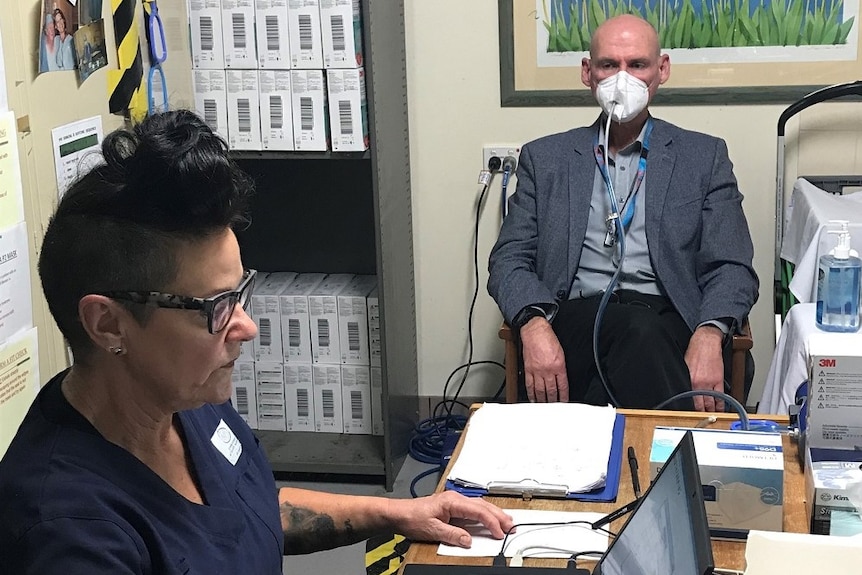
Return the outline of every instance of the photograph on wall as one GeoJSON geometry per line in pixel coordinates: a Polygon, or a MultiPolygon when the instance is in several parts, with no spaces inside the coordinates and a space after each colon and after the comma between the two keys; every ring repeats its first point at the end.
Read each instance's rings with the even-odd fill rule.
{"type": "Polygon", "coordinates": [[[107,66],[108,62],[104,32],[104,21],[100,19],[77,28],[74,37],[79,76],[81,82],[87,79],[94,71],[107,66]]]}
{"type": "Polygon", "coordinates": [[[39,73],[76,69],[76,57],[73,36],[78,27],[78,14],[77,7],[68,0],[44,0],[41,20],[42,26],[40,33],[40,53],[39,73]]]}

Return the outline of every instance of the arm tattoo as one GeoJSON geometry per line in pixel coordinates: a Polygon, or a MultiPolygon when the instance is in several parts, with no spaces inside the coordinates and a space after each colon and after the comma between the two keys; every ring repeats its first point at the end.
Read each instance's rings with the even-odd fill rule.
{"type": "Polygon", "coordinates": [[[350,519],[346,519],[341,527],[337,527],[331,516],[305,508],[293,506],[290,502],[286,501],[280,505],[280,511],[282,526],[284,530],[285,554],[305,554],[351,544],[366,539],[368,535],[356,532],[350,519]]]}

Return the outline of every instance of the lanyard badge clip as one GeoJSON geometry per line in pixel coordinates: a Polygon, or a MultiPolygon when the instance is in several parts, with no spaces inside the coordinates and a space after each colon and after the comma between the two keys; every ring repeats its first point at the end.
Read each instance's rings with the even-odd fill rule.
{"type": "Polygon", "coordinates": [[[611,212],[606,219],[606,236],[604,242],[604,247],[613,247],[616,242],[616,225],[619,218],[619,214],[615,212],[611,212]]]}

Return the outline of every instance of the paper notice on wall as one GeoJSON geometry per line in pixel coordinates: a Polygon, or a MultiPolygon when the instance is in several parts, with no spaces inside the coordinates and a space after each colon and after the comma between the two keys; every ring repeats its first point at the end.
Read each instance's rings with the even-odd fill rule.
{"type": "Polygon", "coordinates": [[[18,155],[18,146],[15,114],[10,111],[0,113],[0,230],[8,228],[24,220],[23,201],[20,167],[18,155]]]}
{"type": "Polygon", "coordinates": [[[99,152],[103,136],[101,116],[96,116],[52,129],[52,134],[58,190],[59,196],[62,197],[69,185],[95,165],[101,162],[102,158],[99,152]]]}
{"type": "Polygon", "coordinates": [[[0,345],[0,458],[4,455],[26,413],[39,390],[38,355],[37,350],[38,341],[36,328],[32,328],[0,345]]]}
{"type": "Polygon", "coordinates": [[[0,343],[9,340],[12,336],[33,326],[30,274],[29,252],[27,240],[26,225],[23,221],[11,227],[0,230],[0,343]]]}
{"type": "Polygon", "coordinates": [[[4,111],[8,110],[8,98],[7,93],[5,56],[3,52],[3,48],[2,35],[0,35],[0,111],[4,111]]]}

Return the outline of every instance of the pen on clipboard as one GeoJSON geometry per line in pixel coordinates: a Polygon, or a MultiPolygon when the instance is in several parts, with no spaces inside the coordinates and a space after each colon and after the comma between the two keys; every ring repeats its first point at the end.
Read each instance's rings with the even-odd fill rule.
{"type": "Polygon", "coordinates": [[[631,478],[634,494],[636,499],[641,497],[641,490],[638,475],[638,463],[634,448],[633,446],[628,446],[628,460],[631,474],[631,478]]]}

